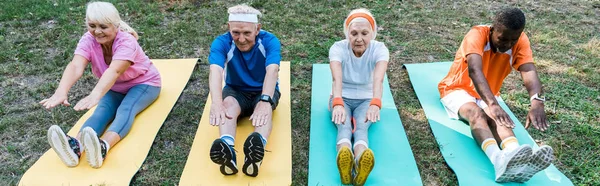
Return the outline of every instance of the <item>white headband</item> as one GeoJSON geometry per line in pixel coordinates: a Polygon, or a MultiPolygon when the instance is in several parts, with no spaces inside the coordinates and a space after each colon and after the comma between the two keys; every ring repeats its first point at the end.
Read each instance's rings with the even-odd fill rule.
{"type": "Polygon", "coordinates": [[[258,18],[257,14],[229,14],[229,20],[227,21],[236,21],[243,22],[258,23],[258,18]]]}

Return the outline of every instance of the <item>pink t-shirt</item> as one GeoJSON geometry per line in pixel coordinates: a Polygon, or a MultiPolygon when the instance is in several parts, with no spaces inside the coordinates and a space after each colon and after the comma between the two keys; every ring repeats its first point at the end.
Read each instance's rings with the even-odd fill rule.
{"type": "MultiPolygon", "coordinates": [[[[112,50],[113,55],[111,60],[124,60],[132,62],[132,65],[121,75],[117,79],[111,90],[125,94],[132,87],[139,84],[145,84],[160,87],[161,85],[161,78],[157,69],[145,54],[135,38],[127,32],[119,31],[116,36],[113,43],[112,50]]],[[[103,73],[110,67],[105,62],[101,45],[99,44],[91,33],[86,32],[80,40],[74,53],[74,54],[82,56],[91,62],[92,72],[96,77],[100,78],[103,73]]]]}

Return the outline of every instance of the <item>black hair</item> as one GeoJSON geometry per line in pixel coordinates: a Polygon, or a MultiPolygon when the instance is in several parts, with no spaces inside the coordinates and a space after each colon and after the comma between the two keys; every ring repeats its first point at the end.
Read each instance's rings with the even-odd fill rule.
{"type": "Polygon", "coordinates": [[[502,25],[511,30],[519,30],[524,28],[525,26],[526,20],[524,14],[520,9],[516,8],[504,8],[495,14],[494,23],[496,25],[502,25]]]}

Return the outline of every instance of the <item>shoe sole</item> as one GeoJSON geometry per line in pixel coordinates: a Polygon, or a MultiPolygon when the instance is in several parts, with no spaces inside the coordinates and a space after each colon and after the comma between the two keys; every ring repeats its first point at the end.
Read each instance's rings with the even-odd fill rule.
{"type": "Polygon", "coordinates": [[[213,142],[213,143],[210,150],[210,157],[213,162],[220,165],[220,170],[223,175],[232,175],[237,173],[238,171],[236,165],[232,162],[233,158],[233,153],[226,143],[219,139],[218,139],[213,142]]]}
{"type": "Polygon", "coordinates": [[[514,181],[517,182],[523,183],[527,181],[537,173],[545,169],[549,166],[550,166],[555,157],[554,157],[553,153],[553,149],[549,146],[542,146],[541,148],[532,155],[526,169],[523,172],[523,176],[519,177],[514,181]]]}
{"type": "Polygon", "coordinates": [[[512,182],[519,178],[523,176],[521,172],[523,171],[515,171],[513,170],[521,169],[527,166],[528,163],[530,159],[532,153],[532,149],[531,148],[527,146],[529,148],[524,148],[518,149],[518,151],[508,162],[504,172],[497,180],[496,178],[496,182],[512,182]]]}
{"type": "Polygon", "coordinates": [[[264,147],[262,144],[262,140],[258,133],[252,133],[245,142],[244,145],[245,163],[244,161],[243,170],[244,174],[245,174],[252,177],[256,177],[258,174],[258,169],[264,157],[264,147]]]}
{"type": "Polygon", "coordinates": [[[370,173],[374,167],[375,161],[374,155],[373,153],[370,149],[366,149],[362,154],[359,160],[357,174],[354,180],[354,185],[356,186],[360,186],[364,185],[370,173]]]}
{"type": "Polygon", "coordinates": [[[86,158],[89,165],[93,168],[99,168],[102,166],[103,162],[101,153],[101,149],[100,142],[94,131],[89,131],[93,129],[87,128],[85,128],[82,132],[82,136],[84,144],[84,148],[86,153],[86,158]]]}
{"type": "Polygon", "coordinates": [[[74,167],[78,165],[79,161],[79,159],[77,155],[73,152],[69,150],[70,146],[67,138],[63,131],[57,126],[51,126],[48,130],[47,139],[52,148],[56,153],[64,164],[69,167],[74,167]]]}
{"type": "Polygon", "coordinates": [[[337,165],[340,175],[341,182],[345,185],[352,184],[352,169],[354,161],[353,160],[353,156],[351,150],[347,147],[342,147],[339,152],[337,156],[337,165]]]}

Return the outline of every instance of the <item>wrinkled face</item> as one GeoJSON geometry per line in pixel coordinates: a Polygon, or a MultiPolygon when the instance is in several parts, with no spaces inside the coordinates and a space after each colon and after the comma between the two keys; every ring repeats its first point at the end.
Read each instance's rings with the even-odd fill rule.
{"type": "Polygon", "coordinates": [[[88,31],[92,34],[98,43],[102,44],[106,44],[112,42],[115,38],[118,32],[118,28],[112,24],[108,24],[100,23],[96,21],[92,21],[88,20],[87,23],[87,27],[88,31]]]}
{"type": "Polygon", "coordinates": [[[243,52],[247,52],[251,50],[255,44],[256,40],[255,42],[256,37],[259,33],[260,29],[260,24],[245,22],[230,21],[228,24],[229,31],[233,38],[235,44],[238,49],[239,50],[243,52]]]}
{"type": "Polygon", "coordinates": [[[372,39],[374,34],[369,23],[367,22],[357,22],[350,24],[350,25],[348,29],[348,38],[350,42],[350,45],[352,49],[355,54],[361,54],[365,52],[367,48],[367,47],[372,39]]]}
{"type": "Polygon", "coordinates": [[[517,42],[523,30],[523,29],[516,30],[512,30],[507,28],[503,25],[498,24],[493,26],[491,36],[491,38],[492,46],[496,48],[494,49],[498,52],[504,53],[505,52],[512,48],[517,42]]]}

